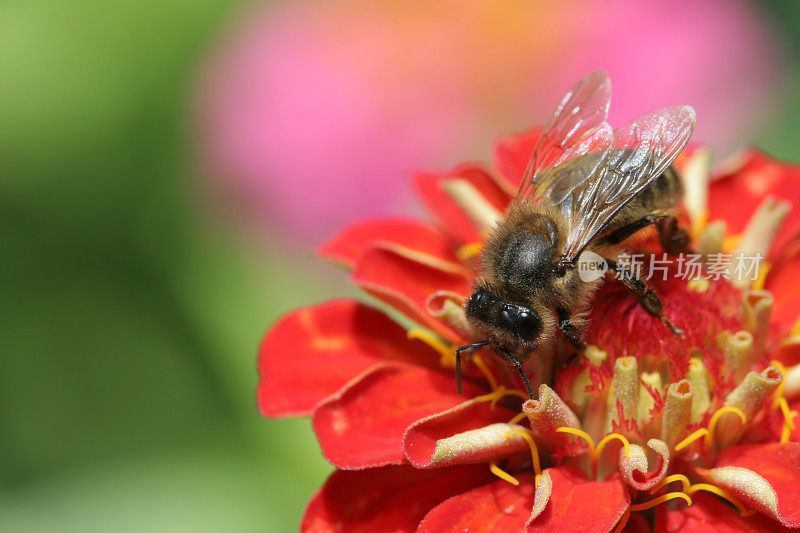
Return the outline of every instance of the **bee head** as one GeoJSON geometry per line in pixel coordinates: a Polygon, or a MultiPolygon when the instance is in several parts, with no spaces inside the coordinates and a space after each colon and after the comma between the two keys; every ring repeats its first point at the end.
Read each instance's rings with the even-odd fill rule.
{"type": "Polygon", "coordinates": [[[489,335],[501,339],[513,339],[515,344],[528,345],[535,344],[543,329],[542,319],[538,312],[527,307],[504,301],[485,288],[479,287],[473,293],[467,303],[465,310],[466,317],[472,322],[477,322],[489,335]]]}

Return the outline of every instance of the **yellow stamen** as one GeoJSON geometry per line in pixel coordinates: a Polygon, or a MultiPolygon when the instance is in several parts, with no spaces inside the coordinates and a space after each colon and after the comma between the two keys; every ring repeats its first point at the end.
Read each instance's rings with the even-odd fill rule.
{"type": "Polygon", "coordinates": [[[741,238],[741,234],[730,235],[725,237],[723,241],[723,250],[727,252],[733,250],[739,242],[741,238]]]}
{"type": "Polygon", "coordinates": [[[630,513],[649,509],[667,501],[678,498],[684,499],[687,503],[687,505],[692,505],[692,500],[688,495],[682,492],[672,492],[643,503],[630,505],[623,515],[615,531],[617,533],[622,532],[630,517],[630,513]]]}
{"type": "MultiPolygon", "coordinates": [[[[773,359],[769,364],[779,370],[784,377],[775,392],[775,399],[773,403],[773,409],[780,409],[784,419],[784,423],[781,434],[780,443],[787,442],[790,436],[791,432],[795,427],[794,418],[798,415],[798,411],[790,410],[788,403],[783,395],[787,370],[781,362],[773,359]]],[[[795,328],[799,325],[796,323],[795,328]]]]}
{"type": "Polygon", "coordinates": [[[575,435],[581,438],[587,443],[589,450],[593,477],[596,477],[597,471],[597,466],[599,454],[607,443],[614,439],[620,440],[625,448],[626,457],[630,451],[629,442],[625,437],[617,433],[610,433],[601,440],[598,446],[595,446],[594,442],[590,435],[582,430],[570,427],[563,426],[563,427],[556,428],[556,432],[567,433],[575,435]]]}
{"type": "Polygon", "coordinates": [[[684,499],[687,503],[687,505],[692,505],[692,500],[685,492],[671,492],[658,497],[646,502],[638,504],[634,504],[630,506],[630,510],[633,512],[649,509],[667,501],[678,498],[684,499]]]}
{"type": "Polygon", "coordinates": [[[708,218],[708,214],[707,210],[703,210],[701,214],[696,218],[691,223],[689,232],[691,236],[693,242],[696,242],[700,237],[706,225],[708,218]]]}
{"type": "Polygon", "coordinates": [[[516,389],[509,389],[502,385],[501,385],[491,393],[475,397],[475,401],[491,401],[491,408],[493,409],[498,401],[502,398],[506,396],[512,395],[520,397],[526,400],[528,399],[527,393],[516,389]]]}
{"type": "Polygon", "coordinates": [[[413,328],[407,331],[407,338],[411,340],[417,339],[423,341],[440,354],[440,363],[443,367],[450,368],[455,368],[455,347],[446,345],[445,343],[429,331],[419,328],[413,328]]]}
{"type": "Polygon", "coordinates": [[[771,268],[771,264],[767,261],[763,261],[758,267],[758,274],[756,279],[751,286],[752,290],[763,290],[765,284],[766,278],[771,268]]]}
{"type": "Polygon", "coordinates": [[[520,412],[511,419],[509,420],[508,424],[515,424],[519,423],[522,419],[526,418],[526,414],[524,412],[520,412]]]}
{"type": "Polygon", "coordinates": [[[693,442],[703,437],[708,435],[708,430],[705,428],[700,428],[688,436],[675,446],[675,451],[679,451],[688,446],[693,442]]]}
{"type": "Polygon", "coordinates": [[[589,434],[579,429],[564,426],[556,428],[556,432],[573,434],[583,439],[587,444],[589,448],[590,454],[594,455],[595,446],[593,440],[589,434]]]}
{"type": "Polygon", "coordinates": [[[474,242],[461,246],[456,252],[456,256],[463,262],[465,262],[472,258],[481,254],[483,247],[483,242],[474,242]]]}
{"type": "MultiPolygon", "coordinates": [[[[498,390],[498,384],[496,380],[486,365],[481,358],[477,355],[472,355],[472,361],[484,375],[489,383],[491,390],[498,390]]],[[[527,395],[525,397],[527,400],[527,395]]]]}
{"type": "Polygon", "coordinates": [[[756,512],[753,510],[749,510],[742,505],[736,498],[722,488],[706,483],[697,483],[686,488],[685,492],[690,495],[698,491],[706,491],[717,495],[727,500],[736,507],[741,517],[750,516],[756,512]]]}
{"type": "Polygon", "coordinates": [[[699,491],[704,491],[712,493],[727,500],[737,508],[741,516],[745,517],[755,513],[755,511],[746,509],[736,498],[722,488],[706,483],[691,484],[690,480],[684,474],[674,474],[667,477],[649,492],[654,494],[670,483],[677,481],[682,482],[682,491],[689,495],[699,491]]]}
{"type": "Polygon", "coordinates": [[[690,481],[685,475],[681,474],[673,474],[663,479],[660,483],[650,490],[650,495],[654,494],[669,484],[676,481],[681,481],[683,488],[683,492],[686,492],[691,485],[690,481]]]}
{"type": "Polygon", "coordinates": [[[510,434],[519,434],[526,440],[530,448],[534,472],[535,472],[534,485],[535,488],[542,474],[538,449],[532,437],[529,432],[515,429],[508,432],[503,436],[506,440],[510,434]]]}
{"type": "Polygon", "coordinates": [[[705,445],[706,450],[710,451],[712,446],[716,425],[721,416],[727,413],[736,413],[740,418],[742,425],[746,424],[747,418],[743,411],[736,407],[730,406],[726,406],[717,410],[712,416],[708,426],[708,433],[706,434],[705,445]]]}
{"type": "Polygon", "coordinates": [[[616,439],[622,442],[625,449],[625,456],[629,455],[630,451],[630,446],[628,441],[625,437],[620,434],[616,433],[612,433],[607,435],[597,444],[596,449],[596,455],[599,456],[603,449],[606,444],[612,440],[616,439]]]}
{"type": "MultiPolygon", "coordinates": [[[[785,384],[785,380],[786,379],[782,379],[777,388],[775,392],[775,399],[773,403],[773,408],[777,410],[779,401],[783,396],[783,392],[785,384]]],[[[779,370],[783,376],[785,378],[787,371],[785,367],[781,362],[776,360],[770,361],[770,365],[773,366],[779,370]]]]}
{"type": "Polygon", "coordinates": [[[502,479],[516,486],[519,486],[519,481],[514,477],[497,466],[497,465],[494,461],[490,463],[490,470],[493,474],[502,479]]]}

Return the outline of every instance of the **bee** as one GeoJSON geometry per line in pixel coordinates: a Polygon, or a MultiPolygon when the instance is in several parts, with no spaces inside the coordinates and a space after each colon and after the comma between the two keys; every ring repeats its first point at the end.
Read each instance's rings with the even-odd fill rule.
{"type": "Polygon", "coordinates": [[[518,371],[531,398],[534,393],[522,365],[543,342],[555,339],[559,331],[578,351],[583,347],[582,334],[592,296],[603,280],[583,281],[576,267],[582,254],[589,251],[604,259],[610,270],[617,271],[625,285],[637,296],[642,307],[679,337],[683,333],[662,315],[662,301],[637,275],[618,261],[625,240],[647,226],[655,225],[664,249],[672,254],[686,249],[689,239],[668,211],[681,200],[683,191],[680,177],[671,164],[687,144],[697,119],[691,106],[665,107],[646,114],[615,130],[606,123],[612,87],[607,72],[600,70],[587,75],[567,92],[544,128],[517,193],[505,216],[494,225],[483,247],[480,274],[464,307],[468,327],[474,339],[485,339],[456,349],[456,372],[461,393],[461,354],[487,345],[518,371]]]}

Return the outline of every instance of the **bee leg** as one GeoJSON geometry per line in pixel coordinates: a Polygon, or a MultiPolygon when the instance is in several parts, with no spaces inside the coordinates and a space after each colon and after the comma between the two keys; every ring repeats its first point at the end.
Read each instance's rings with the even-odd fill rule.
{"type": "Polygon", "coordinates": [[[644,228],[651,225],[656,225],[661,219],[672,218],[665,215],[649,214],[631,223],[614,230],[596,242],[601,245],[614,245],[619,244],[626,240],[634,234],[644,228]]]}
{"type": "Polygon", "coordinates": [[[488,345],[489,344],[488,340],[475,343],[458,347],[455,351],[455,360],[457,383],[458,394],[462,396],[461,360],[461,352],[469,351],[473,351],[481,347],[488,345]]]}
{"type": "Polygon", "coordinates": [[[619,274],[621,280],[629,290],[638,296],[640,304],[648,313],[662,321],[676,336],[683,337],[683,331],[678,328],[662,315],[663,307],[661,300],[635,273],[623,265],[611,260],[606,259],[611,269],[619,274]]]}
{"type": "Polygon", "coordinates": [[[524,371],[520,362],[505,350],[499,350],[500,352],[506,360],[516,366],[518,372],[525,385],[528,394],[530,399],[533,399],[533,392],[532,387],[524,371]]]}
{"type": "Polygon", "coordinates": [[[582,350],[585,346],[582,340],[580,332],[577,327],[570,322],[570,313],[565,309],[561,307],[557,308],[558,322],[559,329],[561,330],[567,340],[578,350],[582,350]]]}
{"type": "Polygon", "coordinates": [[[658,232],[660,241],[663,248],[668,254],[676,255],[689,252],[690,236],[686,231],[678,226],[678,222],[675,217],[669,216],[658,219],[655,223],[656,228],[658,232]]]}

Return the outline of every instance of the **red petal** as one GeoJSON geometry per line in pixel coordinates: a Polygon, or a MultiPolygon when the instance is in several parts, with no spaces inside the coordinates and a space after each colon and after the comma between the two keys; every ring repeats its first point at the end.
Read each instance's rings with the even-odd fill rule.
{"type": "Polygon", "coordinates": [[[494,151],[495,165],[502,175],[517,189],[520,185],[542,131],[543,127],[538,127],[531,130],[515,135],[500,138],[495,143],[494,151]]]}
{"type": "MultiPolygon", "coordinates": [[[[358,469],[404,462],[403,436],[409,425],[421,418],[449,409],[463,402],[463,397],[458,395],[455,379],[452,375],[419,367],[397,363],[385,363],[373,367],[339,392],[323,401],[314,412],[313,426],[325,456],[332,464],[343,469],[358,469]]],[[[484,391],[470,383],[464,382],[464,393],[471,397],[484,391]]]]}
{"type": "Polygon", "coordinates": [[[433,366],[438,364],[439,356],[423,342],[407,340],[406,331],[382,312],[354,301],[337,300],[296,310],[281,318],[267,333],[260,347],[258,401],[261,412],[267,416],[295,416],[309,414],[318,402],[336,391],[354,377],[381,360],[398,360],[433,366]]]}
{"type": "Polygon", "coordinates": [[[471,184],[499,213],[504,213],[511,199],[511,191],[508,186],[504,189],[502,182],[488,172],[479,164],[464,164],[447,173],[419,173],[413,177],[415,189],[421,200],[428,210],[435,218],[443,230],[460,244],[472,243],[482,240],[479,231],[465,212],[450,196],[442,187],[443,183],[452,180],[463,180],[471,184]]]}
{"type": "Polygon", "coordinates": [[[342,264],[348,268],[353,268],[359,255],[366,249],[376,244],[382,244],[389,247],[405,249],[410,252],[416,252],[428,256],[432,259],[452,263],[457,266],[463,268],[451,248],[451,244],[431,226],[422,222],[409,219],[386,218],[356,222],[347,226],[333,238],[320,245],[316,251],[323,257],[342,264]]]}
{"type": "MultiPolygon", "coordinates": [[[[786,247],[784,252],[767,275],[765,288],[771,292],[774,298],[774,304],[772,314],[772,319],[778,326],[778,331],[782,334],[787,333],[800,317],[800,284],[796,283],[800,275],[800,241],[794,241],[786,247]]],[[[800,211],[800,204],[797,204],[797,210],[800,211]]]]}
{"type": "Polygon", "coordinates": [[[645,516],[641,513],[633,513],[630,517],[623,530],[623,533],[651,533],[651,528],[645,516]]]}
{"type": "Polygon", "coordinates": [[[533,486],[529,475],[517,477],[520,482],[519,486],[500,480],[452,497],[435,507],[425,516],[418,529],[418,533],[467,532],[474,533],[487,533],[523,530],[530,515],[533,498],[533,486]]]}
{"type": "Polygon", "coordinates": [[[741,164],[735,169],[712,181],[710,185],[708,204],[711,221],[722,218],[726,221],[728,234],[740,233],[763,200],[769,196],[790,201],[795,207],[786,218],[774,242],[771,257],[777,257],[784,246],[797,235],[800,228],[800,190],[800,166],[774,160],[766,154],[756,149],[751,149],[742,154],[741,164]]]}
{"type": "Polygon", "coordinates": [[[800,482],[800,443],[793,442],[764,444],[744,444],[724,449],[718,455],[715,468],[708,470],[700,469],[698,473],[711,482],[726,489],[734,495],[747,507],[771,516],[785,525],[791,527],[800,527],[800,491],[796,490],[800,482]]]}
{"type": "Polygon", "coordinates": [[[463,275],[436,268],[399,254],[395,251],[384,247],[375,247],[363,252],[351,277],[354,283],[377,298],[391,305],[422,325],[434,331],[445,338],[452,340],[457,340],[461,336],[451,328],[432,316],[426,306],[426,302],[431,295],[442,290],[449,291],[466,296],[471,292],[470,279],[463,275]]]}
{"type": "Polygon", "coordinates": [[[390,466],[359,471],[335,471],[324,485],[312,498],[307,508],[301,524],[301,531],[311,533],[346,532],[350,533],[388,531],[401,533],[415,531],[420,521],[430,509],[451,496],[488,482],[492,477],[485,465],[476,465],[434,470],[417,470],[407,466],[390,466]]]}
{"type": "Polygon", "coordinates": [[[760,514],[756,514],[745,518],[741,517],[737,511],[720,499],[707,493],[697,492],[691,496],[693,502],[691,506],[683,506],[677,509],[673,509],[668,505],[660,505],[656,510],[655,533],[739,533],[745,531],[755,533],[764,533],[772,531],[788,531],[788,529],[760,514]]]}
{"type": "Polygon", "coordinates": [[[523,449],[527,449],[528,445],[522,438],[514,436],[505,441],[502,436],[511,429],[525,429],[520,426],[504,424],[516,414],[501,407],[492,408],[489,402],[468,401],[452,409],[418,421],[409,427],[404,437],[404,446],[406,458],[417,468],[426,468],[480,462],[487,462],[523,449]],[[459,438],[466,432],[474,432],[468,434],[469,438],[463,441],[459,438]]]}
{"type": "Polygon", "coordinates": [[[544,532],[549,531],[557,532],[576,531],[610,531],[620,519],[630,504],[630,497],[619,473],[615,472],[603,481],[587,480],[583,471],[573,466],[563,466],[547,469],[543,475],[550,475],[552,486],[550,497],[542,512],[531,521],[528,531],[544,532]]]}

